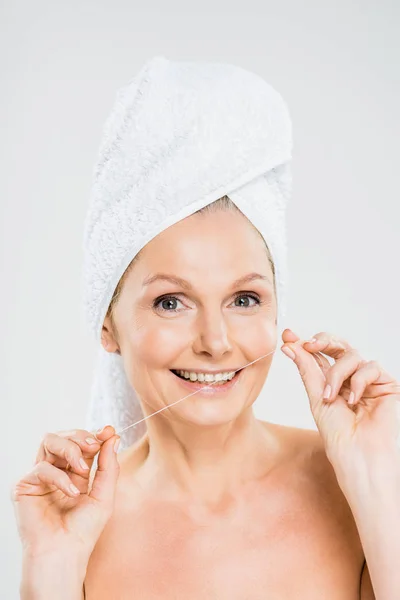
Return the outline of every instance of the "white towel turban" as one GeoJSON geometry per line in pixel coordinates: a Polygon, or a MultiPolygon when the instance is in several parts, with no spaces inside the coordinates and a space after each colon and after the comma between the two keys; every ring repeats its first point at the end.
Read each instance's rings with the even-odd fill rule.
{"type": "MultiPolygon", "coordinates": [[[[93,181],[84,234],[83,289],[85,315],[99,345],[86,427],[91,431],[110,423],[118,430],[141,418],[143,414],[136,394],[126,378],[121,356],[105,352],[100,343],[103,321],[116,286],[133,257],[153,238],[168,227],[226,194],[261,233],[270,251],[275,268],[279,328],[285,314],[286,256],[285,209],[291,194],[291,170],[292,133],[289,112],[281,96],[261,77],[240,67],[222,63],[175,61],[157,55],[147,62],[136,76],[118,90],[113,108],[105,124],[93,181]]],[[[131,445],[147,429],[142,423],[121,435],[121,448],[131,445]]]]}

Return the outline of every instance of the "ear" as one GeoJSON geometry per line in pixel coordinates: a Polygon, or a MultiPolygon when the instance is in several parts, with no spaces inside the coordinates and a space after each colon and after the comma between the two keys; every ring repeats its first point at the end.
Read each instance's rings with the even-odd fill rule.
{"type": "Polygon", "coordinates": [[[120,354],[119,345],[116,339],[113,329],[110,317],[106,316],[103,324],[101,338],[101,342],[103,347],[107,352],[120,354]]]}

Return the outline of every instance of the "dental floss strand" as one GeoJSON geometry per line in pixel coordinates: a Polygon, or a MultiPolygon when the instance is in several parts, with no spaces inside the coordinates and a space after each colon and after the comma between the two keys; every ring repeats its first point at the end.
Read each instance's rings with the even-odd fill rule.
{"type": "MultiPolygon", "coordinates": [[[[206,388],[208,388],[218,382],[214,381],[198,390],[197,390],[182,398],[156,411],[134,423],[116,432],[117,435],[120,435],[127,430],[154,416],[159,413],[175,405],[193,395],[201,391],[206,388]]],[[[261,356],[240,368],[233,372],[241,370],[263,358],[267,357],[275,352],[275,350],[261,356]]],[[[143,326],[143,322],[138,328],[138,329],[143,326]]],[[[400,387],[399,385],[395,387],[400,387]]]]}
{"type": "MultiPolygon", "coordinates": [[[[218,381],[214,381],[198,390],[197,390],[182,398],[158,410],[151,414],[128,426],[117,432],[116,433],[118,436],[128,429],[135,426],[140,423],[165,410],[184,400],[189,397],[201,391],[206,388],[210,387],[218,381]]],[[[275,350],[259,357],[253,361],[234,371],[235,373],[256,362],[261,359],[273,354],[275,350]]]]}
{"type": "MultiPolygon", "coordinates": [[[[116,432],[117,435],[119,435],[130,428],[135,426],[142,422],[167,409],[190,397],[206,388],[210,387],[218,381],[214,381],[198,390],[197,390],[182,398],[162,408],[132,424],[126,427],[121,430],[116,432]]],[[[263,358],[267,357],[275,352],[275,350],[261,356],[240,368],[233,372],[241,370],[263,358]]]]}

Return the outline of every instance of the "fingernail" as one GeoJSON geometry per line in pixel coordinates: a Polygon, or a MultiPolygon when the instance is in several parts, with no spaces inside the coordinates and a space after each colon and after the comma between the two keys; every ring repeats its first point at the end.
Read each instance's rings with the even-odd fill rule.
{"type": "Polygon", "coordinates": [[[86,443],[87,443],[90,445],[99,443],[93,438],[89,438],[89,437],[85,439],[86,443]]]}
{"type": "Polygon", "coordinates": [[[101,433],[102,433],[107,426],[105,426],[100,429],[96,431],[96,435],[97,435],[101,433]]]}
{"type": "Polygon", "coordinates": [[[82,469],[87,470],[89,469],[89,467],[83,458],[80,458],[79,461],[79,463],[82,468],[82,469]]]}
{"type": "Polygon", "coordinates": [[[293,360],[297,357],[296,356],[292,349],[288,347],[284,346],[285,347],[281,348],[282,352],[291,359],[293,360]]]}
{"type": "Polygon", "coordinates": [[[120,443],[120,438],[119,438],[115,441],[114,446],[114,452],[117,453],[118,451],[118,450],[120,443]]]}
{"type": "Polygon", "coordinates": [[[348,402],[351,406],[354,403],[355,395],[353,391],[351,391],[348,402]]]}
{"type": "Polygon", "coordinates": [[[323,399],[328,400],[330,398],[331,392],[331,386],[328,384],[327,384],[324,391],[323,395],[323,399]]]}
{"type": "Polygon", "coordinates": [[[80,494],[80,493],[79,489],[75,486],[76,485],[70,484],[69,488],[72,492],[73,493],[76,495],[80,494]]]}
{"type": "Polygon", "coordinates": [[[312,338],[312,339],[306,341],[305,343],[313,343],[317,341],[317,340],[316,338],[312,338]]]}

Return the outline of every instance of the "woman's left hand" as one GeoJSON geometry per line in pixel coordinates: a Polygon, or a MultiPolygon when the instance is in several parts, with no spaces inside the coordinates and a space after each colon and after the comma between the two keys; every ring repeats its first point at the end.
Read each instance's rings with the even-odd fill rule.
{"type": "Polygon", "coordinates": [[[312,414],[325,445],[325,450],[330,461],[345,467],[353,458],[356,462],[361,454],[366,460],[378,452],[392,451],[397,442],[400,427],[400,423],[397,406],[400,399],[400,384],[375,361],[363,360],[359,353],[344,340],[335,337],[324,331],[313,336],[317,340],[312,343],[302,340],[289,329],[285,329],[282,335],[283,345],[280,349],[291,348],[296,355],[294,361],[298,368],[309,398],[312,414]],[[323,398],[327,386],[332,387],[329,401],[323,398]],[[324,354],[336,360],[332,366],[324,354]]]}

